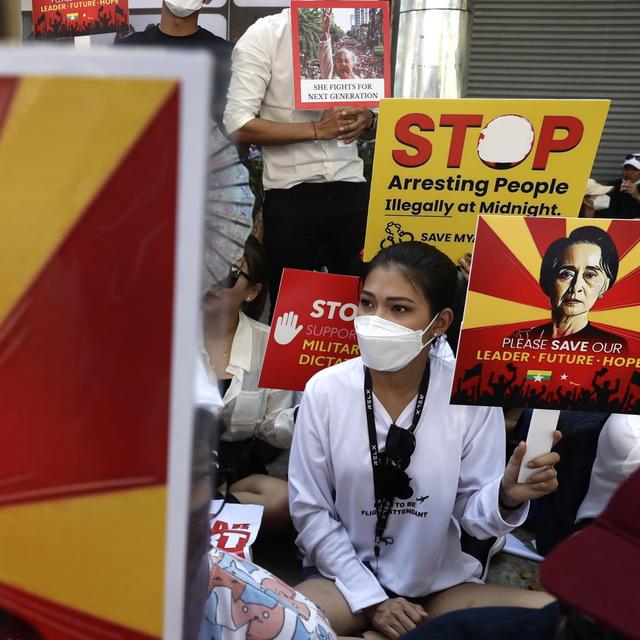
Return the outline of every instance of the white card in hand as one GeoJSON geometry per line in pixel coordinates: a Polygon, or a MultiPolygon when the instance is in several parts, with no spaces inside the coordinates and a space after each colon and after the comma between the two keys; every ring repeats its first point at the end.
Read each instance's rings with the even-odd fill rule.
{"type": "Polygon", "coordinates": [[[532,413],[532,417],[526,442],[527,446],[527,450],[523,459],[518,478],[518,482],[524,482],[537,471],[527,467],[528,462],[536,458],[549,452],[553,445],[553,434],[556,429],[559,416],[560,410],[538,409],[534,409],[532,413]]]}

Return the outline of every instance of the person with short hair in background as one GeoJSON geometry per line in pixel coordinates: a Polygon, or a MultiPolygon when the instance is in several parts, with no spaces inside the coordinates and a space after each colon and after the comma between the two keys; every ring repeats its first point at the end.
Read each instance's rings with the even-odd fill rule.
{"type": "Polygon", "coordinates": [[[231,72],[231,55],[233,44],[215,35],[198,24],[200,10],[204,4],[210,4],[211,0],[164,0],[162,4],[160,24],[150,25],[143,31],[133,33],[127,37],[113,42],[119,46],[144,46],[175,47],[191,50],[207,50],[214,60],[214,74],[212,86],[213,96],[211,107],[211,117],[221,126],[231,72]]]}
{"type": "Polygon", "coordinates": [[[633,153],[627,155],[623,163],[623,177],[613,183],[613,188],[610,192],[610,204],[608,208],[600,212],[596,217],[630,219],[640,217],[640,153],[633,153]]]}

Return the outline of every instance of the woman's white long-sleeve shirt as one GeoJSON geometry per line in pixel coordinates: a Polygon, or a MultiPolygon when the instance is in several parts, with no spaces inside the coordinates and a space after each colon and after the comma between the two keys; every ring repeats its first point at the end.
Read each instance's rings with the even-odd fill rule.
{"type": "Polygon", "coordinates": [[[586,519],[598,517],[604,510],[610,499],[621,484],[640,467],[640,416],[612,414],[605,423],[599,436],[596,455],[592,470],[588,491],[577,513],[576,522],[586,519]]]}
{"type": "MultiPolygon", "coordinates": [[[[235,442],[257,437],[276,447],[285,449],[289,448],[294,428],[294,409],[295,393],[291,391],[259,388],[258,384],[269,335],[269,326],[252,319],[240,311],[238,325],[233,339],[229,360],[226,372],[232,376],[230,385],[223,397],[223,407],[222,416],[226,426],[226,432],[221,436],[222,440],[235,442]]],[[[201,345],[201,358],[210,384],[217,386],[217,379],[204,346],[201,345]]]]}
{"type": "MultiPolygon", "coordinates": [[[[395,501],[384,533],[395,541],[382,547],[375,576],[364,563],[376,567],[373,549],[376,518],[372,470],[364,398],[364,368],[360,357],[318,372],[307,384],[296,423],[289,468],[290,508],[305,566],[316,566],[325,577],[332,578],[354,612],[388,598],[383,587],[401,596],[420,597],[468,581],[479,581],[481,563],[460,550],[460,527],[479,539],[502,535],[523,522],[528,506],[512,513],[507,523],[501,517],[498,505],[499,484],[505,467],[505,426],[500,408],[452,406],[448,404],[454,365],[431,350],[430,359],[431,375],[425,406],[416,431],[416,448],[407,471],[414,493],[412,499],[395,501]]],[[[374,395],[374,411],[379,449],[382,453],[391,418],[374,395]]],[[[404,429],[410,426],[416,403],[412,400],[395,423],[404,429]]]]}

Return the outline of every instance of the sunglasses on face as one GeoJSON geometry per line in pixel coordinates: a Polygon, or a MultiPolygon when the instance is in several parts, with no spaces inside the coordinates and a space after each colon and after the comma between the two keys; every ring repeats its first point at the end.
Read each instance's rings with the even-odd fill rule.
{"type": "Polygon", "coordinates": [[[218,284],[221,288],[228,289],[232,289],[236,284],[240,276],[244,276],[249,282],[252,282],[251,277],[239,267],[233,264],[230,268],[229,272],[218,284]]]}

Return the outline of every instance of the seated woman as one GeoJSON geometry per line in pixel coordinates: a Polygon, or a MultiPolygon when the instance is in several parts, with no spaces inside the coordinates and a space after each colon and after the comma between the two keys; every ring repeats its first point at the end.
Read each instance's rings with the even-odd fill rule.
{"type": "Polygon", "coordinates": [[[612,496],[620,485],[640,467],[640,417],[634,415],[612,414],[605,423],[599,436],[595,460],[592,469],[588,491],[578,511],[576,518],[576,528],[581,529],[591,522],[603,512],[612,496]]]}
{"type": "Polygon", "coordinates": [[[428,617],[459,608],[495,604],[541,607],[553,600],[548,594],[480,584],[481,564],[460,549],[460,528],[479,538],[504,535],[524,521],[529,500],[556,489],[556,452],[539,457],[529,464],[538,471],[525,483],[516,482],[526,445],[520,443],[505,468],[505,428],[501,409],[448,404],[454,366],[442,338],[453,318],[451,308],[457,280],[456,267],[441,251],[419,242],[405,242],[382,250],[369,265],[363,281],[355,327],[361,356],[317,373],[307,384],[296,424],[289,469],[290,512],[296,528],[307,579],[295,588],[322,607],[337,635],[347,635],[370,627],[390,638],[397,638],[428,617]]]}
{"type": "Polygon", "coordinates": [[[288,510],[286,481],[266,475],[265,462],[277,455],[279,449],[287,449],[290,445],[293,431],[294,393],[289,391],[261,389],[258,384],[269,332],[269,327],[257,321],[263,309],[266,297],[266,269],[261,245],[251,235],[246,243],[244,258],[239,267],[232,266],[228,277],[220,283],[208,282],[202,302],[203,331],[202,358],[211,384],[219,385],[224,404],[222,418],[225,428],[220,441],[220,456],[225,466],[234,470],[229,490],[240,502],[265,505],[264,526],[266,531],[276,532],[287,527],[290,522],[288,510]]]}

